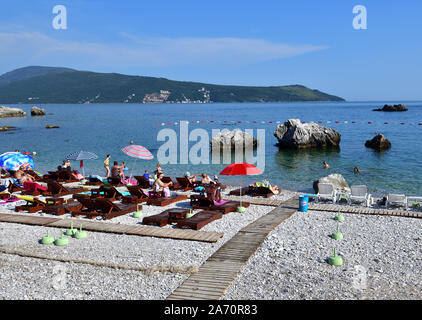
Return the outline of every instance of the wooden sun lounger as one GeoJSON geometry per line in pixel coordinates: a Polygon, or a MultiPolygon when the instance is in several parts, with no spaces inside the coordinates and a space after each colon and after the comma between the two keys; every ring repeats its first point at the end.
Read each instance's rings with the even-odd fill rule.
{"type": "Polygon", "coordinates": [[[13,194],[12,193],[21,191],[26,190],[22,187],[21,187],[15,183],[14,182],[10,183],[10,184],[8,188],[9,193],[13,194]]]}
{"type": "Polygon", "coordinates": [[[133,212],[137,210],[137,208],[142,209],[142,205],[133,204],[129,204],[115,203],[105,198],[96,198],[95,201],[96,208],[99,212],[100,214],[99,215],[103,216],[104,220],[112,219],[112,218],[123,215],[133,212]]]}
{"type": "Polygon", "coordinates": [[[46,205],[46,203],[41,201],[37,198],[35,198],[31,201],[27,200],[27,204],[26,205],[16,206],[15,209],[16,212],[23,211],[27,211],[30,213],[34,213],[39,211],[43,209],[46,205]]]}
{"type": "Polygon", "coordinates": [[[269,188],[263,187],[247,187],[249,188],[245,188],[233,190],[229,192],[230,195],[234,195],[239,196],[248,195],[253,197],[257,197],[261,196],[267,198],[271,198],[274,194],[269,188]]]}
{"type": "Polygon", "coordinates": [[[84,192],[86,190],[82,188],[70,188],[66,187],[55,181],[49,181],[48,183],[47,181],[48,190],[42,192],[43,195],[48,196],[52,195],[58,197],[62,196],[67,195],[84,192]]]}
{"type": "Polygon", "coordinates": [[[190,218],[181,220],[177,223],[177,228],[182,228],[186,227],[191,228],[195,230],[198,230],[209,223],[217,219],[221,219],[222,217],[222,212],[220,211],[200,211],[190,218]]]}
{"type": "Polygon", "coordinates": [[[187,199],[187,195],[177,195],[173,196],[167,197],[149,198],[146,204],[148,205],[161,206],[166,206],[175,202],[181,201],[187,199]]]}
{"type": "MultiPolygon", "coordinates": [[[[195,195],[191,195],[190,200],[190,204],[192,209],[202,209],[214,211],[220,211],[225,214],[236,211],[238,206],[240,206],[240,202],[236,201],[230,201],[226,202],[223,204],[219,205],[215,205],[213,200],[211,200],[208,198],[204,196],[195,195]]],[[[242,201],[242,203],[241,203],[243,207],[249,207],[251,203],[242,201]]]]}
{"type": "Polygon", "coordinates": [[[107,184],[110,185],[115,186],[113,187],[118,187],[125,186],[121,181],[121,179],[120,178],[112,177],[108,177],[107,180],[107,184]]]}
{"type": "Polygon", "coordinates": [[[158,214],[152,216],[146,217],[144,217],[142,222],[143,224],[152,225],[157,225],[161,227],[165,226],[165,225],[173,223],[177,223],[182,220],[185,220],[184,216],[185,217],[189,210],[190,209],[176,208],[171,208],[173,209],[168,209],[158,214]]]}
{"type": "Polygon", "coordinates": [[[77,200],[82,206],[81,210],[73,211],[71,214],[72,217],[81,216],[86,216],[90,218],[92,218],[99,215],[99,214],[96,209],[97,207],[96,203],[96,199],[92,199],[88,197],[78,197],[77,200]]]}
{"type": "Polygon", "coordinates": [[[147,189],[151,188],[150,182],[149,181],[146,177],[142,176],[134,176],[134,177],[137,181],[139,186],[142,188],[147,189]]]}
{"type": "Polygon", "coordinates": [[[170,190],[178,190],[182,189],[181,185],[179,183],[175,183],[171,178],[172,177],[166,176],[161,179],[161,181],[165,183],[169,183],[172,182],[173,184],[170,188],[170,190]]]}
{"type": "Polygon", "coordinates": [[[83,205],[80,202],[76,201],[70,201],[65,203],[51,204],[46,205],[42,210],[43,214],[44,213],[59,215],[63,215],[66,213],[70,213],[74,211],[78,211],[82,209],[83,205]]]}
{"type": "Polygon", "coordinates": [[[111,200],[112,201],[119,200],[123,198],[123,194],[118,191],[114,186],[102,186],[98,189],[92,189],[91,192],[91,198],[106,198],[111,200]]]}
{"type": "Polygon", "coordinates": [[[71,183],[72,182],[78,182],[79,180],[74,177],[72,173],[72,171],[66,170],[60,170],[62,171],[58,171],[58,177],[57,182],[71,183]]]}
{"type": "Polygon", "coordinates": [[[184,177],[176,177],[176,179],[178,183],[179,184],[181,189],[182,189],[185,191],[193,190],[195,187],[199,185],[200,184],[195,183],[191,183],[188,178],[184,177]]]}
{"type": "Polygon", "coordinates": [[[90,178],[90,180],[89,181],[85,183],[85,185],[92,186],[100,186],[104,185],[104,182],[102,181],[97,178],[90,178]]]}
{"type": "Polygon", "coordinates": [[[8,193],[0,193],[0,199],[6,199],[10,198],[11,195],[8,193]]]}
{"type": "Polygon", "coordinates": [[[130,194],[130,196],[124,196],[122,199],[122,203],[142,203],[148,201],[149,198],[148,195],[147,196],[139,185],[134,185],[136,186],[126,186],[130,194]]]}

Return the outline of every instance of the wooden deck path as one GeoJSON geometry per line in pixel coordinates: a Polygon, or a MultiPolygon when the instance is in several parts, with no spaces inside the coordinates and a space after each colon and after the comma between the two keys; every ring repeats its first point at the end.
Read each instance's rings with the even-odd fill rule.
{"type": "Polygon", "coordinates": [[[192,275],[167,298],[167,300],[216,300],[220,299],[247,261],[262,243],[271,231],[297,211],[298,207],[298,197],[294,197],[280,206],[258,219],[241,230],[231,239],[227,242],[217,251],[200,267],[198,272],[192,275]]]}
{"type": "Polygon", "coordinates": [[[0,222],[4,222],[43,226],[61,228],[70,228],[73,221],[73,228],[79,228],[81,223],[84,230],[99,232],[145,236],[164,238],[205,242],[216,242],[225,234],[217,232],[196,231],[196,230],[185,229],[163,228],[151,226],[135,225],[108,223],[66,218],[65,219],[15,214],[0,214],[0,222]]]}
{"type": "Polygon", "coordinates": [[[382,215],[395,216],[417,218],[422,218],[422,212],[418,212],[409,210],[380,209],[364,207],[360,207],[353,206],[332,204],[314,203],[309,203],[308,210],[320,211],[337,212],[339,211],[343,213],[363,214],[372,215],[382,215]]]}

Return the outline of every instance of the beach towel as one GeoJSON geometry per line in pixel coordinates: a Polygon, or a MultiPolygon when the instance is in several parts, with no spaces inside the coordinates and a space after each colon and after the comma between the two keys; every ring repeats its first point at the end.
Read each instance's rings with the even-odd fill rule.
{"type": "Polygon", "coordinates": [[[84,177],[83,176],[79,171],[75,170],[72,172],[72,176],[73,176],[78,180],[82,180],[84,177]]]}
{"type": "Polygon", "coordinates": [[[229,200],[225,200],[215,201],[214,199],[213,203],[214,201],[214,205],[219,206],[224,204],[228,202],[229,202],[229,200]]]}
{"type": "Polygon", "coordinates": [[[45,191],[49,189],[43,186],[39,184],[34,182],[27,181],[25,182],[24,183],[24,189],[30,191],[35,191],[40,190],[45,191]]]}

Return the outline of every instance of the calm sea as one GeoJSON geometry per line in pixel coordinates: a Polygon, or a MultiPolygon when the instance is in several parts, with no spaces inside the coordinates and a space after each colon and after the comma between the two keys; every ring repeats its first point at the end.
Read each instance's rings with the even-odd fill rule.
{"type": "MultiPolygon", "coordinates": [[[[261,129],[266,129],[265,150],[265,171],[262,175],[243,179],[244,183],[267,179],[285,189],[309,191],[315,179],[333,173],[341,173],[349,184],[366,184],[373,193],[398,192],[421,196],[422,158],[420,154],[422,147],[422,117],[422,102],[403,102],[409,107],[409,112],[393,113],[376,112],[370,111],[392,101],[374,102],[261,103],[165,104],[121,104],[65,105],[51,104],[38,106],[46,109],[48,115],[44,117],[30,117],[0,119],[0,125],[16,126],[18,130],[11,132],[0,132],[0,153],[16,150],[38,153],[35,158],[36,170],[44,173],[48,170],[54,170],[69,153],[81,150],[90,151],[98,154],[100,159],[85,161],[85,174],[104,174],[103,161],[108,152],[112,155],[112,161],[125,161],[130,170],[138,174],[147,169],[153,172],[158,161],[134,160],[121,152],[121,148],[133,141],[148,148],[155,156],[162,143],[157,141],[157,133],[164,128],[171,128],[179,132],[179,127],[173,123],[183,120],[190,121],[189,130],[200,128],[207,129],[211,137],[211,129],[237,128],[244,129],[261,129]],[[278,122],[282,123],[289,118],[295,118],[308,122],[322,121],[324,125],[338,130],[342,134],[340,150],[280,150],[274,145],[277,141],[273,134],[278,122]],[[382,132],[392,143],[392,148],[386,152],[380,153],[364,147],[365,141],[372,138],[376,132],[382,132]],[[60,129],[44,129],[47,124],[60,126],[60,129]],[[331,169],[322,169],[323,160],[329,163],[331,169]],[[353,173],[354,165],[362,171],[359,175],[353,173]]],[[[226,165],[189,165],[163,165],[164,172],[171,176],[181,176],[184,172],[218,174],[226,165]]],[[[219,179],[229,184],[239,184],[239,177],[223,177],[219,179]]],[[[8,105],[21,108],[29,114],[32,105],[8,105]]],[[[79,163],[74,163],[72,167],[79,167],[79,163]]]]}

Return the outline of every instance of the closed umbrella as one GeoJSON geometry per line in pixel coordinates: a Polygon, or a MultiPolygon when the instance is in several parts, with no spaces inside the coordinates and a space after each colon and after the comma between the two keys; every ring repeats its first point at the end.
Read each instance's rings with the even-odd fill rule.
{"type": "MultiPolygon", "coordinates": [[[[262,173],[262,171],[253,165],[252,164],[244,163],[235,163],[228,166],[220,172],[220,175],[239,175],[240,177],[240,194],[241,198],[240,199],[242,199],[242,181],[241,177],[244,175],[258,175],[262,173]]],[[[240,205],[238,208],[238,212],[243,212],[246,210],[242,205],[242,201],[240,200],[240,205]]]]}
{"type": "Polygon", "coordinates": [[[34,162],[32,156],[18,152],[7,152],[0,155],[0,167],[1,167],[7,170],[18,170],[22,165],[26,168],[33,168],[35,167],[34,162]]]}
{"type": "MultiPolygon", "coordinates": [[[[150,151],[146,148],[142,146],[138,145],[131,144],[131,145],[125,147],[121,149],[122,152],[127,155],[131,157],[135,158],[134,165],[135,167],[136,160],[139,159],[148,160],[152,160],[154,157],[150,151]]],[[[130,178],[132,177],[133,169],[132,167],[130,178]]]]}
{"type": "Polygon", "coordinates": [[[83,176],[85,176],[84,171],[83,161],[86,160],[91,160],[96,159],[99,157],[94,153],[86,151],[78,151],[68,155],[65,159],[67,160],[71,160],[80,161],[80,168],[82,168],[83,172],[83,176]]]}

